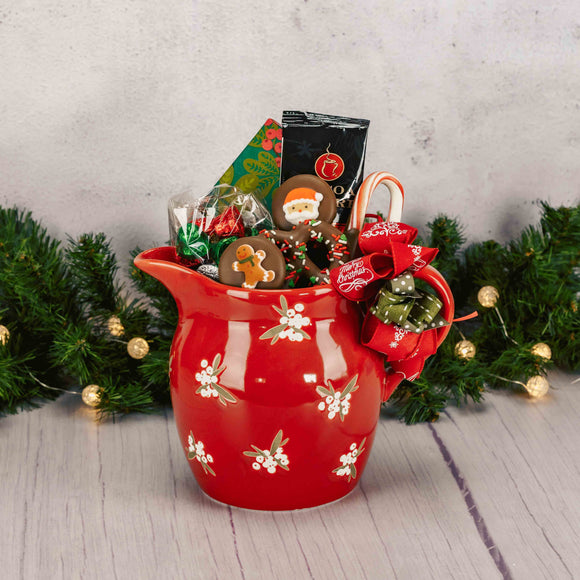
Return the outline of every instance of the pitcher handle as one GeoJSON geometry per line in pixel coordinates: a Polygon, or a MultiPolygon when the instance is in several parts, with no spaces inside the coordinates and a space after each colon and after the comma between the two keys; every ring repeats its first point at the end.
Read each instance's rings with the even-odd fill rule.
{"type": "MultiPolygon", "coordinates": [[[[434,330],[436,334],[436,344],[438,348],[445,339],[451,327],[455,309],[454,300],[450,287],[440,272],[430,265],[414,273],[414,277],[424,281],[430,285],[436,292],[443,304],[441,311],[442,317],[450,323],[450,324],[434,330]]],[[[382,392],[382,401],[386,402],[394,390],[406,377],[404,372],[396,370],[392,368],[388,368],[382,392]]]]}
{"type": "Polygon", "coordinates": [[[401,218],[404,201],[404,191],[402,186],[398,179],[393,175],[385,171],[370,173],[364,180],[359,189],[355,198],[348,225],[346,230],[356,229],[360,231],[364,223],[367,209],[371,198],[376,189],[382,184],[386,186],[390,194],[390,200],[389,209],[386,221],[400,222],[401,218]]]}

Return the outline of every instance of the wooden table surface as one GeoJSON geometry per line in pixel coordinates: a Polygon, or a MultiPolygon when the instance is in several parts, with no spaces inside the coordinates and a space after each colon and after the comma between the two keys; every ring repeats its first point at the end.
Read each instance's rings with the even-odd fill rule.
{"type": "Polygon", "coordinates": [[[408,426],[383,413],[369,463],[356,490],[339,502],[320,508],[294,512],[254,512],[220,505],[207,498],[198,488],[185,460],[170,411],[156,416],[130,416],[114,422],[96,423],[93,411],[83,405],[78,396],[66,395],[42,408],[0,420],[0,462],[2,489],[0,504],[0,577],[4,579],[173,579],[341,579],[430,578],[491,579],[580,578],[580,383],[571,384],[575,377],[555,372],[550,378],[554,388],[540,402],[506,392],[489,393],[484,404],[449,409],[437,423],[408,426]]]}

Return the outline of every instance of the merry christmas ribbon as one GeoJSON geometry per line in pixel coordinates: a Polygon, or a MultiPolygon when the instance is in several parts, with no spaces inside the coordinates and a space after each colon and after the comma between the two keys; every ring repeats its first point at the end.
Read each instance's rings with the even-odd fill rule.
{"type": "Polygon", "coordinates": [[[437,344],[436,329],[449,323],[438,314],[442,304],[438,297],[415,288],[413,274],[428,265],[436,256],[438,249],[411,245],[417,235],[417,229],[402,223],[388,222],[379,222],[372,224],[367,224],[359,236],[359,246],[364,255],[330,271],[331,282],[336,290],[347,299],[355,301],[373,300],[363,323],[361,343],[383,354],[391,364],[392,371],[412,380],[420,374],[427,358],[436,352],[437,344]]]}

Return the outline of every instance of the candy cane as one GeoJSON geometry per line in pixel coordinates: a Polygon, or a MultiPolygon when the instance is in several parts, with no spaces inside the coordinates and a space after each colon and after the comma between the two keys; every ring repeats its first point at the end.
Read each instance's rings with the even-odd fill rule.
{"type": "Polygon", "coordinates": [[[389,211],[387,217],[387,221],[401,222],[404,199],[404,193],[403,188],[398,179],[391,174],[386,172],[376,172],[367,176],[360,187],[355,198],[347,230],[353,228],[362,229],[367,209],[372,195],[380,184],[384,184],[388,189],[390,193],[390,198],[389,211]]]}

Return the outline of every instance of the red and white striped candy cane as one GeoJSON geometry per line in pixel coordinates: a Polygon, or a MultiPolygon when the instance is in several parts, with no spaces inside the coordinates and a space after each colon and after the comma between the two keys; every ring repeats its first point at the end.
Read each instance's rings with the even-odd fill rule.
{"type": "Polygon", "coordinates": [[[365,217],[371,196],[380,184],[384,184],[388,189],[390,193],[390,198],[389,211],[386,220],[397,222],[401,221],[404,198],[404,191],[402,186],[398,179],[388,172],[375,172],[368,175],[361,185],[356,195],[347,229],[355,228],[359,230],[362,229],[365,217]]]}

